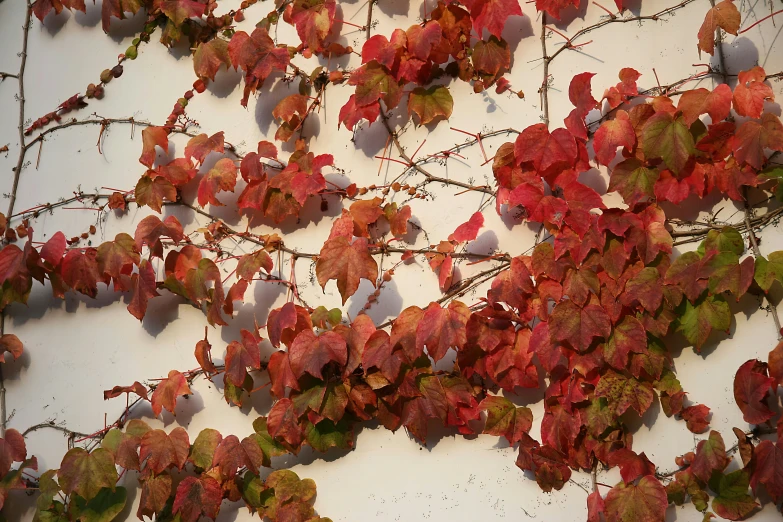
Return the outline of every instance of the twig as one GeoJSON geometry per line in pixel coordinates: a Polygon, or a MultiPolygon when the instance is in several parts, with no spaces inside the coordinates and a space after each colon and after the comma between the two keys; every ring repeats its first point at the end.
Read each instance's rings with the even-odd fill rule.
{"type": "Polygon", "coordinates": [[[776,15],[783,13],[783,10],[779,10],[757,21],[748,27],[738,32],[740,33],[737,34],[742,34],[748,31],[768,19],[772,18],[776,15]]]}
{"type": "MultiPolygon", "coordinates": [[[[17,77],[19,88],[18,98],[19,104],[19,115],[18,128],[20,144],[20,149],[17,164],[14,170],[14,178],[9,200],[9,205],[6,216],[12,215],[16,199],[17,191],[26,152],[24,130],[25,111],[24,76],[27,58],[27,52],[32,13],[32,4],[27,0],[27,6],[24,25],[20,67],[17,77]]],[[[7,423],[6,391],[2,369],[0,367],[0,438],[5,438],[6,427],[7,423]]],[[[0,335],[5,334],[5,310],[0,313],[0,335]]]]}
{"type": "MultiPolygon", "coordinates": [[[[540,38],[542,51],[543,63],[543,80],[539,92],[541,96],[541,100],[543,112],[543,120],[546,126],[549,127],[548,85],[549,75],[549,65],[553,58],[563,49],[568,48],[565,46],[551,57],[547,55],[546,39],[547,21],[546,12],[542,12],[541,16],[542,20],[542,33],[540,38]]],[[[571,40],[566,39],[570,44],[571,40]]]]}
{"type": "Polygon", "coordinates": [[[368,0],[368,5],[367,18],[365,27],[366,35],[366,40],[369,40],[371,36],[371,27],[372,23],[373,7],[375,0],[368,0]]]}

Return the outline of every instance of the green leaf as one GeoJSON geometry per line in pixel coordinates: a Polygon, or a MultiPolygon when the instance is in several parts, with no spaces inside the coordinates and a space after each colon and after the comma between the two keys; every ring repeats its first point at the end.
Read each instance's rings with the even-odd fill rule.
{"type": "Polygon", "coordinates": [[[222,435],[214,429],[206,428],[199,433],[192,446],[190,452],[189,460],[198,468],[207,470],[212,467],[213,459],[215,451],[222,439],[222,435]]]}
{"type": "Polygon", "coordinates": [[[744,470],[738,470],[725,475],[715,470],[709,481],[710,488],[718,494],[712,501],[712,509],[721,517],[730,520],[741,520],[751,514],[758,506],[752,496],[748,494],[748,490],[750,477],[748,472],[744,470]]]}
{"type": "Polygon", "coordinates": [[[258,445],[264,456],[263,461],[263,465],[267,467],[271,466],[271,457],[283,455],[288,452],[285,447],[274,439],[268,432],[267,421],[267,417],[258,417],[253,423],[253,427],[256,433],[250,436],[258,445]]]}
{"type": "Polygon", "coordinates": [[[659,176],[658,171],[646,168],[638,159],[628,159],[615,166],[611,173],[608,191],[616,191],[622,196],[625,203],[632,207],[638,203],[654,197],[654,186],[659,176]]]}
{"type": "Polygon", "coordinates": [[[764,291],[768,291],[776,280],[783,283],[783,251],[777,251],[770,254],[768,259],[761,256],[756,257],[755,262],[754,280],[764,291]]]}
{"type": "Polygon", "coordinates": [[[709,230],[706,238],[699,247],[700,254],[706,254],[714,252],[733,252],[739,256],[743,254],[745,250],[745,243],[740,233],[735,229],[731,227],[725,227],[720,230],[709,230]]]}
{"type": "Polygon", "coordinates": [[[728,304],[721,295],[709,296],[701,297],[695,304],[691,304],[686,298],[678,309],[680,313],[677,330],[681,332],[689,342],[695,346],[698,351],[707,339],[713,329],[728,331],[731,325],[732,315],[728,304]]]}
{"type": "Polygon", "coordinates": [[[642,148],[646,157],[650,159],[661,158],[669,169],[675,174],[679,174],[695,151],[694,140],[688,128],[681,117],[675,120],[671,113],[665,112],[658,112],[647,120],[642,130],[642,148]]]}
{"type": "Polygon", "coordinates": [[[115,519],[123,509],[126,503],[127,497],[127,493],[125,487],[118,487],[113,491],[109,488],[102,488],[95,497],[88,501],[86,501],[79,496],[75,497],[71,508],[74,519],[83,522],[109,522],[115,519]]]}
{"type": "Polygon", "coordinates": [[[408,100],[408,113],[414,112],[419,118],[419,124],[424,125],[440,118],[447,119],[451,116],[454,102],[448,88],[441,86],[433,86],[427,89],[419,87],[410,92],[408,100]]]}
{"type": "Polygon", "coordinates": [[[307,442],[316,450],[320,452],[324,452],[333,447],[344,449],[349,449],[353,447],[353,433],[350,423],[344,418],[336,424],[329,420],[324,420],[315,425],[309,422],[306,425],[304,430],[307,442]]]}

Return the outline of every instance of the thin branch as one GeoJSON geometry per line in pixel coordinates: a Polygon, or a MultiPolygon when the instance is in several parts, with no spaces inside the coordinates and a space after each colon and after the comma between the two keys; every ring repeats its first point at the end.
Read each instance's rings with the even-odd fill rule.
{"type": "MultiPolygon", "coordinates": [[[[549,65],[553,58],[563,49],[567,48],[567,45],[562,48],[551,57],[547,55],[546,39],[547,29],[546,25],[547,21],[546,12],[542,12],[541,15],[542,31],[540,39],[541,41],[542,54],[544,67],[543,68],[543,80],[539,92],[541,96],[541,101],[543,113],[543,120],[546,126],[549,127],[549,115],[548,92],[549,70],[549,65]]],[[[568,40],[569,44],[572,40],[568,40]]]]}
{"type": "MultiPolygon", "coordinates": [[[[695,0],[683,0],[680,4],[664,9],[652,15],[638,16],[623,18],[607,18],[595,24],[577,31],[569,40],[572,42],[585,35],[609,24],[618,23],[641,22],[647,20],[658,21],[664,16],[684,7],[695,0]]],[[[563,51],[569,49],[568,45],[559,49],[548,58],[549,62],[553,60],[563,51]]]]}
{"type": "Polygon", "coordinates": [[[18,79],[18,75],[16,74],[7,73],[3,72],[0,72],[0,81],[4,80],[6,78],[11,78],[18,79]]]}
{"type": "Polygon", "coordinates": [[[371,30],[373,11],[373,6],[376,0],[368,0],[368,5],[367,18],[365,27],[366,35],[366,40],[369,40],[371,36],[371,30]]]}
{"type": "Polygon", "coordinates": [[[426,183],[437,182],[460,187],[485,193],[494,196],[494,191],[488,187],[476,187],[469,184],[440,177],[432,174],[420,166],[420,162],[415,162],[409,157],[400,143],[398,135],[391,127],[388,121],[388,117],[382,107],[380,110],[381,120],[383,124],[390,136],[400,157],[410,166],[405,169],[414,169],[426,178],[426,183]]]}
{"type": "MultiPolygon", "coordinates": [[[[29,30],[31,25],[32,7],[30,0],[26,1],[27,6],[24,25],[20,67],[17,77],[19,89],[18,95],[19,111],[18,131],[20,149],[17,164],[14,170],[14,178],[9,200],[9,205],[6,215],[10,217],[13,213],[19,182],[26,151],[24,131],[25,109],[24,76],[26,65],[29,34],[29,30]]],[[[1,367],[0,370],[0,438],[5,438],[6,427],[7,423],[6,390],[1,367]]],[[[5,334],[5,310],[0,313],[0,335],[5,334]]]]}

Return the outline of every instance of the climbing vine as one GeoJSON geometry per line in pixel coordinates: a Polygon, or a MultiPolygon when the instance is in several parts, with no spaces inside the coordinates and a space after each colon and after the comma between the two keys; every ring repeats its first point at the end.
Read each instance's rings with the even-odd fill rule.
{"type": "Polygon", "coordinates": [[[0,73],[0,81],[18,82],[19,143],[0,151],[18,155],[7,212],[0,216],[0,293],[2,362],[22,356],[25,340],[5,331],[5,317],[27,301],[36,284],[45,285],[56,299],[72,292],[94,298],[101,292],[128,293],[128,313],[141,322],[151,301],[168,292],[204,312],[205,336],[193,339],[193,369],[165,369],[160,378],[117,384],[103,398],[126,403],[121,416],[94,433],[78,433],[51,423],[6,430],[5,387],[1,388],[0,508],[22,489],[37,494],[35,521],[111,521],[121,515],[128,497],[123,477],[135,472],[140,486],[139,519],[193,521],[216,518],[223,500],[238,501],[272,522],[317,522],[314,481],[275,467],[272,459],[310,447],[318,452],[353,448],[357,428],[371,420],[425,442],[433,421],[466,436],[478,433],[504,438],[519,450],[516,465],[531,474],[543,491],[560,490],[577,470],[592,473],[592,489],[586,497],[588,521],[663,521],[668,505],[690,502],[705,516],[738,521],[752,516],[765,498],[783,500],[783,442],[776,387],[783,383],[783,343],[772,348],[766,361],[750,359],[735,372],[734,397],[746,423],[731,434],[710,430],[710,405],[692,403],[676,374],[669,346],[683,340],[697,351],[733,324],[731,305],[749,293],[763,297],[779,337],[782,333],[771,289],[783,283],[783,250],[761,255],[757,231],[778,221],[782,206],[758,214],[748,192],[783,201],[783,125],[772,109],[775,96],[770,84],[783,75],[750,63],[731,75],[723,55],[723,39],[771,20],[779,11],[744,27],[740,12],[731,0],[704,6],[702,25],[693,25],[693,44],[718,63],[668,85],[640,89],[640,71],[621,68],[616,85],[593,86],[591,71],[574,75],[566,89],[572,108],[560,127],[549,119],[550,64],[565,51],[580,52],[590,34],[613,24],[660,23],[696,0],[687,0],[649,15],[633,15],[617,0],[598,22],[569,36],[549,25],[582,1],[535,0],[541,35],[540,122],[492,131],[452,130],[466,139],[453,147],[425,155],[408,151],[399,140],[404,129],[445,126],[460,102],[452,95],[455,81],[522,100],[535,97],[511,84],[512,47],[502,36],[508,20],[524,14],[519,0],[468,0],[424,5],[422,20],[387,34],[374,33],[373,8],[383,0],[369,0],[364,26],[341,20],[336,0],[285,0],[270,4],[247,0],[227,12],[213,0],[102,0],[102,29],[127,16],[144,17],[144,27],[125,52],[90,84],[52,110],[30,118],[24,95],[29,27],[68,10],[86,11],[84,0],[27,0],[19,72],[0,73]],[[15,206],[19,181],[51,135],[79,126],[98,126],[98,147],[110,127],[140,128],[139,177],[134,187],[96,189],[19,211],[15,206]],[[144,58],[139,49],[155,38],[168,48],[182,43],[191,50],[194,79],[163,122],[80,114],[124,79],[126,62],[144,58]],[[242,71],[243,107],[281,81],[292,91],[271,110],[276,132],[246,152],[217,128],[204,133],[187,109],[227,68],[242,71]],[[174,408],[198,378],[220,383],[227,404],[241,407],[252,394],[272,394],[272,407],[243,438],[208,428],[192,438],[184,428],[154,429],[135,413],[147,401],[155,417],[174,408]],[[308,121],[324,107],[328,90],[349,91],[331,130],[355,136],[379,125],[388,137],[376,160],[397,173],[381,184],[326,179],[342,165],[340,155],[311,150],[308,121]],[[704,439],[671,463],[655,463],[633,447],[632,421],[655,404],[704,439]],[[405,236],[419,229],[412,201],[434,199],[434,185],[485,196],[475,214],[455,217],[453,233],[416,248],[405,236]],[[368,314],[401,267],[418,262],[427,263],[443,295],[436,301],[413,304],[385,323],[376,325],[368,314]],[[42,242],[35,229],[40,216],[65,210],[78,204],[122,225],[132,207],[147,212],[137,225],[94,247],[95,226],[72,238],[58,231],[42,242]],[[274,227],[297,223],[310,200],[341,207],[327,238],[307,252],[287,246],[285,234],[230,226],[225,210],[274,227]],[[229,325],[251,286],[281,285],[287,299],[214,354],[210,339],[215,329],[229,325]],[[483,254],[469,248],[485,227],[486,213],[510,211],[539,230],[534,243],[483,254]],[[679,221],[664,210],[716,194],[736,202],[744,218],[734,223],[679,221]],[[345,307],[364,283],[375,288],[353,318],[342,308],[328,309],[302,294],[295,264],[308,263],[321,290],[336,288],[345,307]],[[40,469],[24,438],[40,428],[64,431],[71,441],[58,469],[40,469]],[[491,185],[439,175],[437,169],[468,150],[479,151],[491,185]],[[521,388],[545,388],[539,440],[530,435],[534,413],[511,399],[521,388]],[[163,208],[172,206],[210,220],[203,229],[185,226],[163,208]],[[608,189],[602,194],[579,177],[597,166],[608,171],[608,189]],[[361,46],[344,45],[340,32],[354,26],[364,37],[361,46]],[[618,467],[622,480],[613,486],[597,482],[598,472],[618,467]],[[355,67],[332,66],[332,58],[360,56],[355,67]],[[296,39],[282,43],[276,31],[290,25],[296,39]],[[483,268],[463,278],[458,266],[479,263],[483,268]],[[245,19],[258,21],[250,32],[235,29],[245,19]],[[472,305],[461,301],[478,289],[486,290],[472,305]],[[716,81],[712,89],[693,85],[708,77],[716,81]],[[323,58],[327,64],[305,69],[312,57],[323,58]],[[692,243],[695,248],[679,254],[673,247],[692,243]],[[566,40],[553,52],[550,37],[566,40]],[[231,247],[252,245],[238,256],[231,247]]]}

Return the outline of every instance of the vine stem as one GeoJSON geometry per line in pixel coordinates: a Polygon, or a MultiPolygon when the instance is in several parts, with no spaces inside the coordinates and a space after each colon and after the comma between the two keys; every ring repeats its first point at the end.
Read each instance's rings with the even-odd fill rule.
{"type": "MultiPolygon", "coordinates": [[[[26,65],[29,34],[32,14],[32,3],[27,0],[22,44],[21,59],[19,72],[16,76],[19,88],[18,98],[19,104],[19,114],[18,129],[20,144],[19,157],[15,168],[12,188],[9,200],[9,206],[6,215],[12,215],[15,203],[18,186],[26,152],[24,131],[25,111],[24,76],[26,65]]],[[[7,419],[6,396],[6,389],[2,370],[0,366],[0,438],[5,438],[7,419]]],[[[5,335],[5,309],[0,314],[0,335],[5,335]]]]}
{"type": "MultiPolygon", "coordinates": [[[[727,73],[726,62],[723,47],[723,38],[722,31],[720,27],[716,27],[715,34],[715,43],[718,51],[719,69],[719,73],[722,79],[723,84],[727,82],[727,73]]],[[[710,3],[713,8],[715,7],[715,0],[710,0],[710,3]]]]}
{"type": "MultiPolygon", "coordinates": [[[[543,80],[540,90],[543,113],[543,120],[548,129],[549,126],[549,116],[548,93],[549,65],[551,61],[558,53],[550,57],[547,54],[546,39],[547,29],[547,21],[546,12],[542,12],[541,17],[541,22],[542,32],[540,36],[544,68],[543,66],[543,80]]],[[[570,40],[566,36],[565,38],[570,42],[570,40]]]]}
{"type": "Polygon", "coordinates": [[[368,0],[368,4],[367,17],[365,28],[366,34],[366,40],[369,40],[371,36],[371,27],[372,23],[373,7],[375,0],[368,0]]]}
{"type": "MultiPolygon", "coordinates": [[[[750,241],[754,255],[757,259],[763,256],[762,255],[758,246],[758,242],[751,224],[751,216],[750,218],[751,209],[747,197],[747,188],[743,187],[743,195],[745,196],[744,209],[744,219],[745,225],[748,231],[750,241]]],[[[775,326],[778,339],[780,341],[783,337],[783,332],[781,332],[781,325],[776,306],[772,301],[768,294],[766,297],[775,326]]]]}

